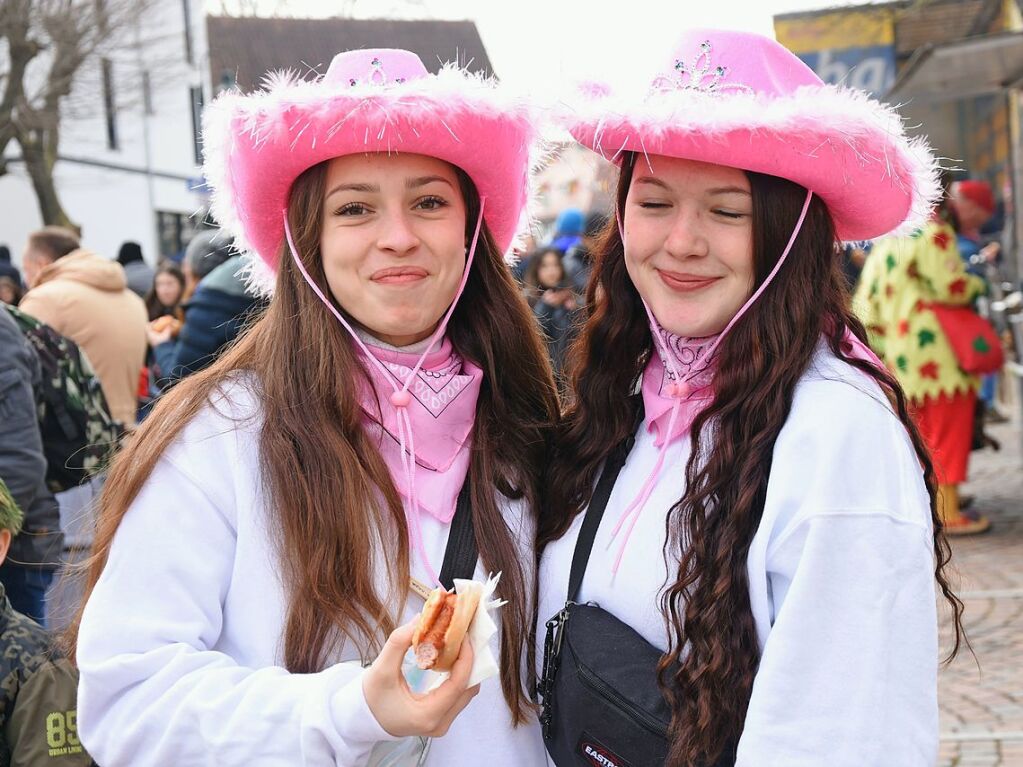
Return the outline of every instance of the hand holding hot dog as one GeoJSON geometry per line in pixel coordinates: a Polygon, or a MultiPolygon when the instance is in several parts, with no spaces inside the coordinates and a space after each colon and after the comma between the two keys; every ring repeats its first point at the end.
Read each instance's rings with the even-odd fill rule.
{"type": "Polygon", "coordinates": [[[379,656],[367,670],[363,678],[363,689],[368,706],[378,722],[389,734],[400,737],[415,735],[439,737],[445,734],[455,718],[479,691],[479,685],[466,687],[473,663],[473,651],[468,641],[461,641],[460,649],[450,669],[450,677],[437,687],[422,696],[412,692],[402,673],[402,660],[410,647],[420,619],[418,618],[392,632],[379,656]]]}

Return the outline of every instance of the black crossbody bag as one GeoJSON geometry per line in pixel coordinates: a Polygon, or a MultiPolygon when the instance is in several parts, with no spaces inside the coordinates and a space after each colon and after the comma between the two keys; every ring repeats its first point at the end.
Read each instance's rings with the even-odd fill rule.
{"type": "MultiPolygon", "coordinates": [[[[557,767],[588,765],[595,767],[645,767],[664,764],[668,750],[667,733],[672,713],[658,686],[656,669],[663,653],[632,628],[592,602],[580,605],[578,596],[595,536],[615,483],[636,438],[632,435],[609,454],[588,506],[573,555],[566,605],[546,623],[542,676],[537,687],[542,703],[540,719],[546,748],[557,767]]],[[[729,750],[712,767],[734,766],[734,751],[729,750]]]]}

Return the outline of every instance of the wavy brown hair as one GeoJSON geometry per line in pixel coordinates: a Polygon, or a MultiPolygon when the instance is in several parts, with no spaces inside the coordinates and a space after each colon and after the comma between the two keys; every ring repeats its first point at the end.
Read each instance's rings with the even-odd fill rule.
{"type": "MultiPolygon", "coordinates": [[[[86,600],[104,569],[119,524],[165,450],[240,370],[258,381],[261,416],[260,459],[274,540],[278,540],[280,562],[289,598],[283,641],[284,666],[293,673],[318,672],[344,643],[352,642],[365,660],[375,656],[405,605],[388,602],[374,585],[375,562],[391,575],[390,594],[408,594],[409,550],[401,501],[381,455],[363,426],[364,414],[355,396],[357,376],[366,376],[350,337],[305,282],[284,246],[274,296],[264,316],[212,367],[185,379],[166,394],[114,462],[100,501],[98,527],[86,579],[86,600]],[[392,549],[380,551],[380,541],[396,541],[392,549]]],[[[502,609],[501,685],[515,724],[525,722],[530,703],[523,687],[523,656],[533,617],[531,571],[526,570],[496,495],[523,500],[531,511],[538,507],[538,480],[558,407],[551,370],[531,315],[488,229],[483,225],[466,288],[450,320],[448,334],[456,351],[483,369],[469,468],[473,519],[481,561],[490,572],[503,572],[499,592],[509,603],[502,609]]],[[[299,256],[313,279],[330,295],[319,252],[325,163],[306,171],[292,186],[289,219],[299,256]]],[[[466,241],[470,242],[480,208],[479,197],[469,178],[456,168],[466,208],[466,241]]],[[[64,639],[73,653],[81,612],[64,639]]]]}
{"type": "MultiPolygon", "coordinates": [[[[669,765],[709,764],[734,748],[741,733],[759,660],[759,647],[749,597],[747,555],[763,513],[774,445],[791,409],[794,391],[823,337],[835,356],[868,375],[880,386],[909,435],[921,465],[930,500],[937,584],[954,611],[955,644],[948,658],[955,656],[964,638],[961,622],[963,604],[952,592],[946,572],[951,553],[935,508],[936,485],[930,457],[907,411],[906,398],[893,376],[849,355],[841,340],[846,329],[865,342],[864,329],[852,313],[836,253],[835,229],[824,203],[815,196],[795,245],[777,277],[727,335],[719,347],[714,401],[693,422],[685,492],[667,515],[665,555],[681,559],[674,580],[663,593],[659,607],[666,620],[670,642],[658,668],[660,684],[672,707],[669,765]]],[[[587,303],[594,308],[575,346],[574,399],[561,426],[552,455],[538,537],[538,548],[564,535],[573,518],[587,506],[599,468],[612,449],[634,431],[638,405],[629,398],[653,351],[649,326],[640,298],[626,271],[623,247],[617,226],[611,222],[597,251],[587,303]]],[[[777,177],[748,173],[752,194],[753,253],[756,284],[762,283],[785,247],[805,199],[806,189],[777,177]]],[[[632,154],[625,159],[617,190],[618,211],[623,211],[636,158],[632,154]]]]}

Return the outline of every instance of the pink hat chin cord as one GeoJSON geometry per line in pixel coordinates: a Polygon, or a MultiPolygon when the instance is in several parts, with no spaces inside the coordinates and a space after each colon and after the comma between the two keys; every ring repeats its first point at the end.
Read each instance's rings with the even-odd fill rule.
{"type": "MultiPolygon", "coordinates": [[[[625,531],[612,567],[612,576],[616,575],[627,545],[639,516],[652,491],[663,464],[671,439],[665,438],[653,468],[639,492],[620,517],[612,532],[608,547],[615,539],[625,525],[625,531]]],[[[706,352],[705,359],[710,360],[723,339],[734,325],[748,310],[774,279],[790,252],[805,220],[814,193],[808,190],[801,212],[786,247],[768,276],[732,318],[706,352]]],[[[640,296],[650,324],[652,336],[660,348],[662,358],[670,367],[675,383],[669,388],[669,393],[674,399],[665,435],[671,435],[683,402],[694,392],[688,382],[684,381],[672,355],[668,351],[660,334],[654,330],[659,326],[646,300],[640,296]]],[[[624,250],[625,237],[620,213],[616,207],[616,220],[624,250]]]]}
{"type": "Polygon", "coordinates": [[[416,464],[412,424],[406,408],[411,402],[410,387],[428,356],[442,337],[459,299],[464,291],[473,261],[482,224],[486,198],[481,196],[479,213],[464,270],[455,297],[416,364],[405,381],[401,381],[373,355],[351,325],[335,307],[311,277],[297,254],[289,224],[286,208],[282,210],[285,236],[292,258],[305,280],[320,300],[347,331],[361,349],[366,359],[376,366],[394,388],[389,400],[398,412],[398,434],[402,465],[406,475],[409,491],[408,505],[405,510],[407,529],[410,541],[422,564],[435,585],[439,585],[439,579],[426,554],[420,522],[418,499],[415,488],[415,468],[416,464]]]}

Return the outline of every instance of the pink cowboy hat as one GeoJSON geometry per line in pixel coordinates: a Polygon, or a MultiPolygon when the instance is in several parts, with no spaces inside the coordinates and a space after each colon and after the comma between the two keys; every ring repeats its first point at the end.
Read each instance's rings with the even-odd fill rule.
{"type": "Polygon", "coordinates": [[[782,177],[807,188],[826,202],[841,240],[870,240],[895,230],[909,231],[925,221],[940,193],[936,163],[923,139],[906,137],[901,117],[891,108],[856,90],[824,84],[811,69],[778,42],[756,34],[708,29],[687,30],[646,92],[615,97],[605,85],[590,85],[564,109],[559,119],[579,142],[615,162],[626,151],[696,160],[782,177]]]}
{"type": "Polygon", "coordinates": [[[405,50],[379,49],[337,53],[323,77],[304,81],[291,72],[268,75],[263,90],[251,94],[227,93],[214,100],[204,114],[205,176],[211,192],[211,213],[251,258],[250,282],[266,293],[271,293],[284,238],[282,215],[293,183],[302,172],[325,160],[354,153],[395,152],[423,154],[447,161],[466,172],[486,201],[484,218],[500,249],[507,250],[517,232],[526,202],[530,154],[536,136],[534,114],[524,101],[501,92],[492,81],[448,65],[436,75],[429,74],[418,56],[405,50]]]}

